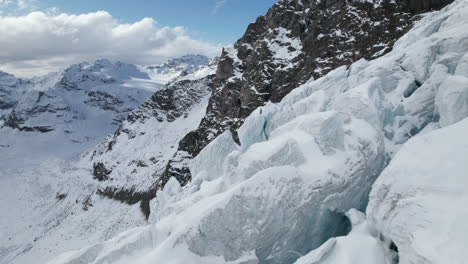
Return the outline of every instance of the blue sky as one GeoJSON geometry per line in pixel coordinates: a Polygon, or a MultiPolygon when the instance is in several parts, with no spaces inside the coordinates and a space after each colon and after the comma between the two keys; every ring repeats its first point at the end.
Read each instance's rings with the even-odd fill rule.
{"type": "Polygon", "coordinates": [[[260,15],[265,14],[270,7],[277,1],[275,0],[160,0],[41,0],[35,3],[38,8],[44,10],[51,7],[57,7],[62,12],[76,14],[92,12],[102,10],[107,11],[117,19],[124,23],[132,23],[146,17],[154,18],[160,26],[183,26],[187,28],[190,35],[195,38],[218,44],[229,44],[235,42],[244,32],[248,24],[253,21],[260,15]]]}

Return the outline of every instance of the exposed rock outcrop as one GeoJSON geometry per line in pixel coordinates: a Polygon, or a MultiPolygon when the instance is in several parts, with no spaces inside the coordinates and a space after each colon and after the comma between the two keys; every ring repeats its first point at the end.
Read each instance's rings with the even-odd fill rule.
{"type": "Polygon", "coordinates": [[[191,175],[187,165],[189,160],[196,156],[203,148],[224,131],[231,130],[235,141],[238,142],[236,130],[253,111],[269,102],[278,102],[293,89],[311,78],[319,78],[339,66],[348,65],[362,58],[370,60],[390,52],[395,41],[409,30],[417,14],[442,7],[453,1],[447,0],[431,0],[425,1],[403,0],[391,1],[307,0],[283,0],[275,4],[265,16],[261,16],[253,23],[249,25],[245,34],[234,45],[223,50],[213,84],[215,88],[208,105],[207,112],[198,129],[191,132],[181,140],[177,151],[160,178],[159,186],[163,187],[171,177],[175,177],[183,186],[190,181],[191,175]]]}

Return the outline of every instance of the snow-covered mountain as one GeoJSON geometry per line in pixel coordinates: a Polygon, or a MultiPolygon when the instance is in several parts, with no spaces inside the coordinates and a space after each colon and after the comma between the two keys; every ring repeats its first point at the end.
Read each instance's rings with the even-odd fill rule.
{"type": "MultiPolygon", "coordinates": [[[[177,133],[183,135],[198,125],[196,119],[203,116],[209,90],[202,82],[192,90],[181,87],[177,83],[187,81],[196,82],[208,75],[214,66],[198,56],[193,60],[181,59],[184,63],[168,64],[164,67],[166,75],[171,75],[173,83],[167,89],[165,80],[151,78],[153,72],[143,67],[105,60],[74,65],[61,72],[30,79],[19,79],[5,73],[0,74],[0,103],[1,107],[0,130],[0,191],[3,195],[0,201],[0,208],[7,208],[15,204],[0,221],[0,263],[29,263],[36,261],[43,263],[46,259],[63,251],[93,243],[112,236],[128,228],[145,224],[145,218],[138,206],[133,208],[107,199],[101,199],[96,193],[100,183],[92,177],[92,171],[75,165],[77,158],[90,148],[95,146],[116,130],[123,122],[132,122],[132,111],[148,100],[140,109],[144,109],[151,99],[163,95],[158,102],[162,106],[161,115],[166,115],[167,119],[183,116],[194,122],[173,122],[174,128],[167,136],[177,140],[177,133]],[[182,105],[185,92],[189,104],[194,99],[194,107],[187,105],[187,109],[174,108],[171,118],[164,105],[182,105]],[[54,250],[49,249],[53,244],[54,250]]],[[[152,119],[159,125],[159,130],[166,131],[167,121],[161,123],[152,119]]],[[[125,152],[125,147],[117,144],[115,148],[125,152]]],[[[156,129],[152,135],[159,137],[156,129]]],[[[147,119],[139,114],[138,119],[147,119]]],[[[152,145],[145,144],[149,150],[152,145]]],[[[148,111],[148,118],[152,117],[148,111]]]]}
{"type": "Polygon", "coordinates": [[[50,263],[296,263],[304,264],[321,263],[465,263],[467,258],[465,250],[467,226],[463,220],[467,213],[463,205],[467,202],[466,179],[468,96],[468,1],[457,0],[443,10],[425,14],[394,46],[392,51],[380,58],[369,60],[362,59],[348,66],[340,67],[317,79],[311,78],[288,94],[278,103],[270,103],[253,111],[245,120],[234,137],[229,129],[216,138],[189,163],[192,179],[184,188],[175,177],[170,178],[163,188],[151,202],[150,225],[129,230],[110,240],[59,256],[50,263]]]}
{"type": "Polygon", "coordinates": [[[19,84],[19,80],[14,77],[14,76],[7,73],[3,72],[0,71],[0,115],[4,115],[3,114],[8,112],[16,103],[18,99],[17,98],[17,94],[15,93],[15,89],[19,84]]]}
{"type": "Polygon", "coordinates": [[[467,227],[463,220],[468,214],[463,206],[467,201],[466,180],[468,145],[464,135],[468,132],[468,1],[458,0],[437,12],[453,0],[374,0],[281,0],[249,26],[245,34],[233,46],[225,48],[220,58],[210,62],[203,57],[190,55],[161,65],[141,67],[103,61],[72,66],[73,70],[30,80],[21,80],[0,72],[0,110],[3,116],[0,132],[9,131],[0,147],[5,163],[0,169],[0,207],[6,214],[0,218],[0,263],[158,263],[365,264],[464,263],[467,227]],[[86,118],[74,118],[73,111],[83,113],[86,118]],[[68,134],[65,120],[71,120],[72,128],[68,134]],[[21,157],[33,161],[23,167],[21,157]],[[12,152],[12,145],[23,146],[12,152]]]}
{"type": "Polygon", "coordinates": [[[148,100],[138,108],[129,114],[128,118],[111,137],[90,152],[81,160],[81,166],[93,169],[93,177],[103,181],[102,193],[118,200],[128,201],[128,199],[120,199],[115,192],[120,191],[120,196],[126,192],[130,195],[135,192],[134,196],[143,195],[137,193],[152,191],[159,177],[166,167],[176,150],[178,142],[188,133],[197,127],[205,114],[211,92],[210,84],[216,71],[217,61],[213,62],[191,73],[183,76],[168,84],[166,88],[157,92],[148,100]]]}
{"type": "Polygon", "coordinates": [[[182,77],[186,75],[191,74],[199,70],[208,64],[210,59],[205,56],[201,55],[186,55],[184,56],[172,59],[164,63],[157,65],[147,66],[146,69],[150,75],[152,79],[158,80],[161,82],[167,83],[173,80],[178,77],[182,77]]]}
{"type": "MultiPolygon", "coordinates": [[[[105,136],[114,132],[127,115],[141,104],[154,93],[165,86],[165,80],[149,78],[152,72],[140,69],[135,66],[118,62],[114,63],[107,60],[98,60],[93,63],[84,63],[73,65],[61,73],[50,74],[43,77],[26,80],[18,79],[11,75],[1,73],[0,78],[1,125],[2,135],[0,143],[4,147],[0,150],[6,164],[17,165],[12,163],[22,157],[21,164],[28,162],[40,162],[47,158],[56,157],[69,159],[75,158],[85,150],[101,142],[105,136]]],[[[175,78],[180,75],[180,71],[193,71],[203,66],[202,56],[195,60],[183,59],[185,64],[169,64],[164,66],[165,72],[175,78]]]]}
{"type": "Polygon", "coordinates": [[[39,163],[48,158],[57,157],[62,157],[66,159],[76,158],[81,152],[101,141],[103,137],[112,132],[131,110],[137,107],[164,85],[152,81],[147,74],[140,71],[135,66],[121,63],[112,63],[106,60],[99,60],[92,64],[84,63],[71,66],[62,73],[52,74],[42,78],[37,78],[30,80],[18,80],[9,75],[11,82],[17,82],[13,89],[9,86],[10,95],[9,100],[4,100],[10,107],[4,110],[1,127],[2,135],[0,144],[7,147],[1,148],[2,161],[9,165],[16,167],[21,167],[30,162],[39,163]]]}

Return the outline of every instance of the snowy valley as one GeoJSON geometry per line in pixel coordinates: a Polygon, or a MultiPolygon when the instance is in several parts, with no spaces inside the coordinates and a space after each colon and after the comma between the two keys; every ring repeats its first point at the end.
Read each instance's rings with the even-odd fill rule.
{"type": "MultiPolygon", "coordinates": [[[[0,202],[1,208],[11,208],[1,219],[0,232],[2,239],[0,246],[0,263],[30,263],[34,260],[45,262],[41,257],[57,254],[54,250],[68,250],[113,236],[129,227],[145,224],[145,219],[137,205],[133,210],[119,203],[104,199],[93,202],[99,182],[93,178],[92,167],[81,167],[76,164],[94,148],[119,128],[131,112],[157,92],[161,93],[169,82],[176,82],[209,74],[211,68],[207,57],[191,55],[172,60],[164,64],[154,66],[140,67],[119,62],[113,63],[107,60],[99,60],[93,63],[84,63],[73,65],[62,72],[50,74],[41,78],[19,79],[3,72],[1,79],[2,105],[0,151],[1,161],[0,176],[1,182],[0,189],[4,195],[0,202]]],[[[191,120],[173,128],[179,133],[196,126],[197,118],[204,110],[197,108],[191,120]]],[[[205,89],[200,97],[200,103],[209,94],[205,89]]],[[[157,123],[165,128],[169,122],[157,123]]],[[[172,134],[168,133],[169,146],[172,134]]]]}
{"type": "Polygon", "coordinates": [[[74,65],[62,72],[27,80],[0,72],[0,182],[2,216],[0,222],[0,263],[101,264],[107,263],[236,264],[466,264],[468,194],[468,0],[407,1],[281,0],[249,26],[244,36],[214,59],[198,56],[185,56],[157,66],[141,67],[105,60],[74,65]]]}

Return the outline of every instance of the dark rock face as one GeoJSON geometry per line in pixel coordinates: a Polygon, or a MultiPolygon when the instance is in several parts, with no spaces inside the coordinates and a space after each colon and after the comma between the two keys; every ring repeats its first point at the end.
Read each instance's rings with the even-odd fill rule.
{"type": "Polygon", "coordinates": [[[2,124],[6,127],[10,127],[10,128],[25,132],[35,132],[46,133],[50,132],[54,130],[52,127],[48,126],[27,126],[22,124],[27,120],[17,115],[15,111],[12,111],[11,113],[4,118],[4,124],[2,124]]]}
{"type": "Polygon", "coordinates": [[[7,110],[13,108],[17,103],[17,99],[16,90],[17,86],[22,82],[18,79],[12,75],[0,71],[0,115],[2,115],[2,110],[7,110]]]}
{"type": "Polygon", "coordinates": [[[84,102],[87,104],[96,107],[103,109],[101,110],[112,111],[117,111],[115,107],[116,106],[121,106],[124,102],[113,96],[104,92],[100,91],[91,91],[87,94],[88,98],[89,99],[84,102]]]}
{"type": "Polygon", "coordinates": [[[143,121],[151,116],[155,117],[162,121],[166,120],[170,122],[182,116],[190,108],[196,103],[198,103],[208,92],[205,88],[206,84],[211,82],[212,76],[208,76],[208,77],[196,80],[181,80],[168,85],[166,89],[161,90],[157,92],[137,109],[130,113],[127,120],[132,123],[138,120],[143,121]],[[191,87],[191,89],[186,89],[187,87],[191,87]]]}
{"type": "Polygon", "coordinates": [[[419,13],[426,12],[443,8],[445,6],[453,2],[453,0],[405,0],[406,4],[407,4],[406,9],[411,12],[419,13]]]}
{"type": "Polygon", "coordinates": [[[179,144],[178,150],[160,178],[159,187],[163,187],[170,177],[176,177],[182,185],[187,184],[191,178],[188,161],[197,155],[203,148],[224,131],[231,130],[235,141],[238,142],[236,131],[247,117],[257,108],[269,102],[278,102],[291,91],[311,78],[320,78],[330,71],[344,65],[348,66],[359,59],[373,59],[388,53],[397,39],[409,30],[416,14],[443,7],[453,0],[402,0],[392,1],[386,0],[370,2],[366,1],[332,0],[283,0],[275,4],[267,13],[248,26],[245,34],[233,46],[223,50],[213,84],[214,90],[205,116],[198,129],[189,133],[179,144]]]}
{"type": "MultiPolygon", "coordinates": [[[[213,76],[209,76],[196,80],[181,80],[168,85],[166,89],[158,91],[154,94],[138,108],[128,114],[127,121],[131,124],[138,122],[144,123],[147,119],[155,117],[160,122],[166,121],[171,122],[180,117],[184,116],[189,109],[194,105],[200,102],[210,91],[205,88],[212,82],[213,76]],[[186,88],[190,86],[190,90],[186,88]]],[[[112,139],[107,144],[107,151],[112,151],[113,147],[118,137],[123,133],[127,134],[129,138],[133,138],[132,131],[127,130],[124,126],[120,126],[114,134],[112,139]]],[[[95,155],[99,155],[101,153],[95,153],[95,155]]]]}
{"type": "Polygon", "coordinates": [[[109,180],[109,176],[111,172],[111,171],[107,169],[103,163],[99,162],[93,165],[93,177],[99,181],[104,181],[109,180]]]}
{"type": "Polygon", "coordinates": [[[192,73],[209,64],[210,62],[209,58],[205,56],[201,55],[186,55],[181,57],[172,59],[163,64],[152,66],[147,67],[147,69],[153,72],[162,74],[176,71],[180,71],[182,73],[177,77],[182,77],[188,74],[192,73]]]}
{"type": "MultiPolygon", "coordinates": [[[[171,123],[175,122],[175,127],[183,132],[168,135],[163,132],[155,134],[174,152],[177,150],[169,145],[177,146],[178,141],[189,131],[197,127],[199,123],[195,123],[189,129],[185,130],[184,126],[177,125],[189,119],[188,123],[194,122],[194,109],[205,109],[199,105],[204,104],[212,91],[211,85],[214,78],[214,71],[218,62],[214,60],[202,70],[202,75],[180,77],[157,92],[136,109],[131,112],[113,135],[91,152],[89,158],[93,165],[93,177],[105,182],[98,192],[101,196],[127,203],[132,204],[142,201],[142,209],[147,215],[149,200],[155,197],[156,189],[156,180],[164,170],[171,155],[163,155],[163,150],[158,150],[158,146],[151,146],[152,150],[147,150],[131,155],[126,155],[120,152],[127,149],[126,145],[143,140],[140,137],[146,138],[154,136],[153,132],[139,128],[152,129],[156,131],[168,129],[171,123]],[[143,180],[142,171],[149,179],[143,180]],[[147,171],[155,176],[146,175],[147,171]],[[155,150],[151,155],[147,153],[155,150]],[[105,181],[111,178],[112,181],[105,181]],[[127,160],[128,156],[132,160],[127,160]]],[[[197,114],[201,120],[202,114],[197,114]]]]}

